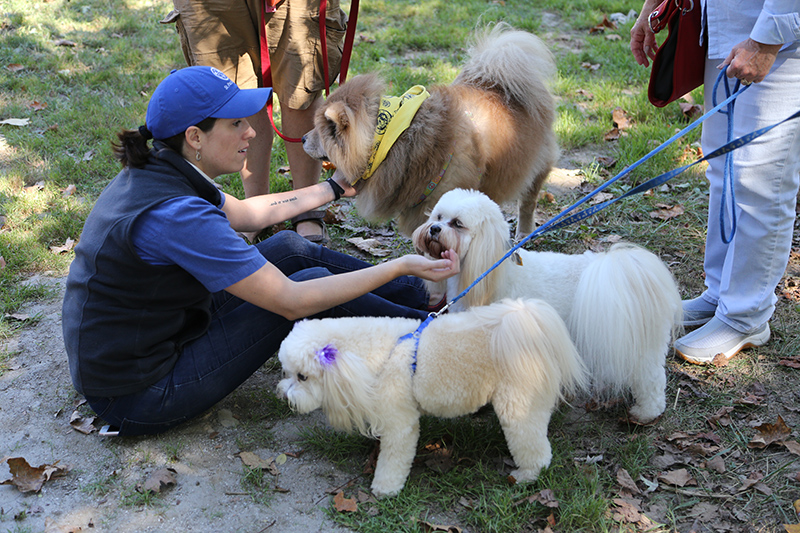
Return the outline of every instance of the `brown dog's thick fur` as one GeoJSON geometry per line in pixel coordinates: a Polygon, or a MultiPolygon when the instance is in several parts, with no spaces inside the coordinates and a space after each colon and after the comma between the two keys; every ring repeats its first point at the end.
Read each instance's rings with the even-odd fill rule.
{"type": "Polygon", "coordinates": [[[454,188],[479,189],[497,202],[519,200],[518,238],[533,230],[533,214],[541,187],[558,156],[558,151],[552,126],[555,115],[555,102],[545,83],[555,70],[551,53],[537,36],[499,24],[476,35],[467,61],[452,85],[429,87],[430,96],[420,107],[408,129],[400,135],[383,162],[367,180],[360,179],[370,157],[380,101],[385,85],[378,76],[371,74],[356,76],[332,93],[315,117],[315,128],[303,137],[304,149],[312,157],[331,161],[359,191],[355,201],[360,214],[369,220],[378,221],[396,218],[401,233],[410,235],[445,192],[454,188]],[[428,198],[416,205],[429,183],[444,169],[452,153],[452,158],[444,176],[428,198]]]}

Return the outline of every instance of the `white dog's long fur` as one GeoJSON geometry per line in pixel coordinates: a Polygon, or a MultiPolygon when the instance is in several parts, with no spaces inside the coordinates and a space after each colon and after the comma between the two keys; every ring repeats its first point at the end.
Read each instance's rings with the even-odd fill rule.
{"type": "Polygon", "coordinates": [[[287,398],[294,410],[304,413],[321,407],[333,428],[381,437],[381,446],[371,490],[378,496],[394,495],[402,489],[411,469],[419,435],[419,417],[424,413],[448,418],[472,413],[491,402],[503,429],[510,450],[518,468],[511,474],[520,482],[534,480],[552,458],[547,432],[550,416],[565,391],[570,393],[585,385],[585,372],[563,321],[551,306],[539,300],[510,299],[488,306],[477,307],[463,313],[446,314],[432,320],[420,333],[415,372],[411,371],[415,344],[411,339],[398,343],[400,337],[417,329],[420,320],[382,317],[359,317],[314,319],[298,322],[282,344],[279,353],[285,376],[278,386],[278,394],[287,398]]]}
{"type": "MultiPolygon", "coordinates": [[[[450,309],[457,311],[510,297],[540,298],[551,304],[566,322],[573,340],[589,371],[595,393],[615,396],[630,389],[635,403],[629,410],[630,419],[647,424],[662,414],[665,408],[665,359],[667,350],[681,318],[681,300],[675,280],[666,266],[658,257],[641,247],[621,243],[612,246],[608,252],[571,255],[548,252],[518,251],[522,266],[508,259],[473,288],[450,309]]],[[[443,195],[424,224],[415,230],[413,240],[418,250],[433,257],[440,257],[441,250],[453,248],[460,256],[461,272],[446,281],[446,292],[450,300],[459,294],[509,250],[509,227],[498,205],[478,191],[456,189],[443,195]]]]}

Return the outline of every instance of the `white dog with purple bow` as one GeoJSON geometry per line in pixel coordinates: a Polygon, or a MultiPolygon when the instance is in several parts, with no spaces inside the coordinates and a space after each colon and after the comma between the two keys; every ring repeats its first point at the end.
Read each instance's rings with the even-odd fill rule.
{"type": "Polygon", "coordinates": [[[518,482],[533,481],[552,458],[547,434],[549,418],[562,397],[585,385],[585,374],[564,322],[550,305],[538,300],[509,299],[487,306],[473,308],[466,312],[446,314],[426,321],[426,326],[418,331],[421,321],[401,318],[363,317],[312,319],[297,322],[278,350],[285,377],[278,384],[278,391],[297,412],[304,413],[321,408],[334,428],[381,438],[381,446],[371,489],[376,496],[393,496],[402,489],[408,477],[417,448],[420,414],[454,417],[472,413],[490,402],[498,417],[517,468],[512,474],[518,482]]]}

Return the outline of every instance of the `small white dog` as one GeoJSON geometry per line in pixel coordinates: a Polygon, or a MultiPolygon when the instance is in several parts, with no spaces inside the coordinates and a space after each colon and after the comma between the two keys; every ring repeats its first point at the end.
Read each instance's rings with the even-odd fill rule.
{"type": "MultiPolygon", "coordinates": [[[[645,424],[659,417],[665,409],[665,356],[672,338],[678,330],[682,313],[680,296],[675,280],[666,266],[657,256],[637,245],[614,244],[605,254],[588,252],[576,255],[520,250],[516,259],[509,257],[450,308],[457,311],[511,297],[539,298],[551,304],[566,322],[572,338],[588,369],[595,394],[612,398],[630,389],[635,403],[628,411],[632,421],[645,424]]],[[[413,240],[419,252],[438,258],[442,250],[453,248],[460,256],[461,272],[432,290],[445,290],[449,299],[453,299],[505,254],[510,249],[508,225],[499,206],[480,191],[457,189],[442,195],[426,222],[414,231],[413,240]]]]}
{"type": "Polygon", "coordinates": [[[549,418],[563,395],[585,385],[585,372],[563,321],[549,304],[536,300],[509,299],[489,306],[477,307],[463,313],[446,314],[430,320],[416,339],[402,337],[417,330],[422,321],[402,318],[364,317],[313,319],[297,322],[278,350],[285,377],[278,384],[278,395],[287,398],[293,409],[304,414],[321,407],[333,428],[381,438],[381,446],[371,490],[378,496],[395,495],[403,488],[416,453],[421,413],[449,418],[469,414],[491,402],[501,424],[507,443],[518,469],[511,473],[520,482],[536,480],[540,470],[551,462],[551,449],[547,436],[549,418]]]}

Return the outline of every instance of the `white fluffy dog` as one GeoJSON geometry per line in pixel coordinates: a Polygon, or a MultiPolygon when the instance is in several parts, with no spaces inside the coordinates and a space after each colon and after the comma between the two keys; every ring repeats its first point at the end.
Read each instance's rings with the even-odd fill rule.
{"type": "MultiPolygon", "coordinates": [[[[608,397],[630,390],[635,404],[628,410],[631,421],[647,424],[661,415],[665,408],[665,355],[681,318],[681,300],[675,280],[666,266],[656,255],[636,245],[614,244],[605,254],[588,252],[576,255],[520,250],[515,261],[509,258],[474,287],[450,309],[457,311],[510,297],[539,298],[551,304],[566,322],[572,338],[588,369],[595,393],[608,397]]],[[[480,191],[457,189],[444,194],[434,208],[427,222],[415,230],[413,239],[418,251],[439,258],[442,250],[453,248],[460,257],[461,273],[445,281],[447,297],[452,300],[509,250],[509,227],[499,206],[480,191]]]]}
{"type": "Polygon", "coordinates": [[[534,480],[551,459],[551,448],[546,435],[550,416],[563,394],[584,385],[585,372],[564,323],[552,307],[538,300],[509,299],[489,306],[476,307],[464,313],[446,314],[429,321],[417,338],[400,339],[417,330],[421,320],[379,317],[310,319],[298,322],[280,346],[279,355],[285,376],[278,385],[278,394],[287,398],[291,406],[301,414],[321,408],[334,428],[382,438],[371,491],[378,496],[395,495],[403,488],[416,453],[421,413],[449,418],[472,413],[491,401],[518,469],[511,473],[520,482],[534,480]]]}

